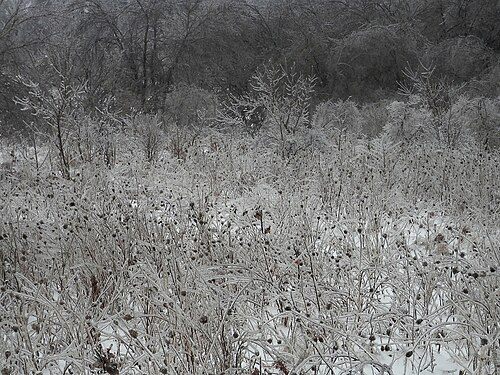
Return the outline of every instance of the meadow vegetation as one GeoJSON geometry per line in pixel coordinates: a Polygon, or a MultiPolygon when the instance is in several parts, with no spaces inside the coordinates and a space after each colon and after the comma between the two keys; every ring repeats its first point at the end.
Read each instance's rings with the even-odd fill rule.
{"type": "Polygon", "coordinates": [[[467,97],[432,79],[432,69],[406,73],[411,79],[400,100],[363,106],[349,100],[328,101],[310,107],[314,80],[282,67],[266,65],[254,75],[250,93],[219,103],[212,93],[184,85],[170,93],[168,110],[154,114],[84,113],[78,108],[79,89],[62,85],[48,94],[29,83],[32,92],[18,102],[45,124],[20,141],[3,141],[0,188],[0,370],[2,374],[368,374],[498,374],[500,370],[500,226],[500,157],[498,145],[499,99],[467,97]],[[267,116],[253,117],[254,110],[267,116]]]}

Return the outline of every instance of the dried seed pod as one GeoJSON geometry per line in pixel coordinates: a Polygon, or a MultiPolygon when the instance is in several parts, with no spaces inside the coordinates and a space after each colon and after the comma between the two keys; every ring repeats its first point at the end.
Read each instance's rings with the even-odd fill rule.
{"type": "Polygon", "coordinates": [[[445,238],[443,234],[439,233],[438,233],[434,239],[434,242],[437,244],[444,242],[445,238]]]}
{"type": "Polygon", "coordinates": [[[138,336],[138,332],[136,330],[130,329],[129,331],[129,335],[133,338],[137,338],[138,336]]]}

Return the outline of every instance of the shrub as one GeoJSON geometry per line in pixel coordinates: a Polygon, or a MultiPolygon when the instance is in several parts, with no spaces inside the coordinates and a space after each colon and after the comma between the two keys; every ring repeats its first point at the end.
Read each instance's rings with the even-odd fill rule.
{"type": "Polygon", "coordinates": [[[244,126],[249,132],[254,134],[262,128],[265,129],[265,137],[272,142],[282,158],[287,158],[293,155],[301,146],[295,137],[310,124],[309,111],[312,94],[314,90],[315,77],[306,77],[295,71],[294,67],[288,68],[281,65],[277,66],[270,64],[264,64],[253,76],[250,83],[251,90],[249,94],[238,97],[232,97],[223,112],[219,121],[226,124],[244,126]]]}
{"type": "Polygon", "coordinates": [[[403,141],[408,143],[412,142],[421,141],[428,137],[428,130],[430,126],[431,117],[428,111],[418,105],[415,98],[410,98],[409,102],[394,101],[387,106],[388,118],[386,125],[384,127],[384,132],[390,136],[393,141],[403,141]]]}
{"type": "Polygon", "coordinates": [[[388,102],[387,100],[377,102],[363,105],[360,110],[361,120],[362,133],[370,138],[375,137],[381,133],[384,127],[388,120],[388,112],[387,108],[388,102]]]}
{"type": "Polygon", "coordinates": [[[29,92],[27,96],[23,98],[16,98],[16,103],[25,111],[30,111],[35,118],[38,125],[36,131],[41,132],[50,139],[57,152],[59,159],[59,168],[62,174],[65,178],[69,179],[71,175],[70,167],[74,156],[69,143],[74,135],[75,128],[78,122],[78,118],[82,109],[82,98],[84,91],[84,85],[74,85],[67,81],[65,77],[60,74],[60,81],[58,85],[50,88],[44,88],[32,81],[19,77],[19,81],[27,88],[29,92]]]}
{"type": "Polygon", "coordinates": [[[361,114],[356,104],[352,101],[348,99],[348,100],[329,101],[319,104],[316,108],[313,118],[313,122],[314,126],[324,130],[325,131],[330,134],[334,131],[339,132],[348,132],[355,135],[359,134],[361,131],[361,114]]]}
{"type": "Polygon", "coordinates": [[[143,153],[145,158],[148,163],[153,163],[159,159],[164,143],[164,133],[162,129],[162,124],[159,118],[159,116],[155,115],[138,114],[124,120],[128,128],[131,129],[133,134],[143,153]]]}

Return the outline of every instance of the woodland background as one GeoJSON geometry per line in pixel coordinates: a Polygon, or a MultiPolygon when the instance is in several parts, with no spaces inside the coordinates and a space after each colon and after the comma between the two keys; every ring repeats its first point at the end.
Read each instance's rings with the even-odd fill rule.
{"type": "Polygon", "coordinates": [[[62,84],[82,89],[81,110],[87,114],[110,110],[119,113],[172,111],[181,96],[192,101],[215,99],[224,102],[229,95],[241,95],[249,90],[250,77],[265,63],[291,67],[303,75],[316,77],[313,104],[331,99],[351,99],[359,104],[380,102],[395,98],[401,82],[408,81],[403,72],[407,67],[417,71],[421,63],[435,68],[433,76],[461,88],[466,95],[496,98],[499,94],[500,6],[496,0],[362,0],[342,1],[324,0],[292,1],[238,0],[92,0],[88,1],[74,0],[0,0],[0,126],[3,136],[14,133],[34,121],[30,111],[21,111],[14,98],[24,98],[29,90],[18,77],[39,84],[44,91],[62,84]]]}

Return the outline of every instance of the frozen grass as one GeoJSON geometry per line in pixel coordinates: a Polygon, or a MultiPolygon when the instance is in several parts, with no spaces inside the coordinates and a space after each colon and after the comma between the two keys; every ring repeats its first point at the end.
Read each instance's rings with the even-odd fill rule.
{"type": "Polygon", "coordinates": [[[319,151],[314,146],[285,159],[244,134],[224,135],[213,133],[191,142],[181,160],[164,151],[153,165],[144,161],[136,143],[121,141],[115,165],[110,170],[96,162],[74,166],[72,180],[65,180],[50,170],[49,161],[37,169],[28,159],[21,159],[0,184],[0,278],[0,361],[2,374],[88,374],[92,373],[149,374],[431,374],[499,374],[499,255],[500,176],[498,151],[484,151],[473,145],[456,149],[435,149],[429,145],[401,146],[381,137],[368,142],[341,135],[319,151]]]}

